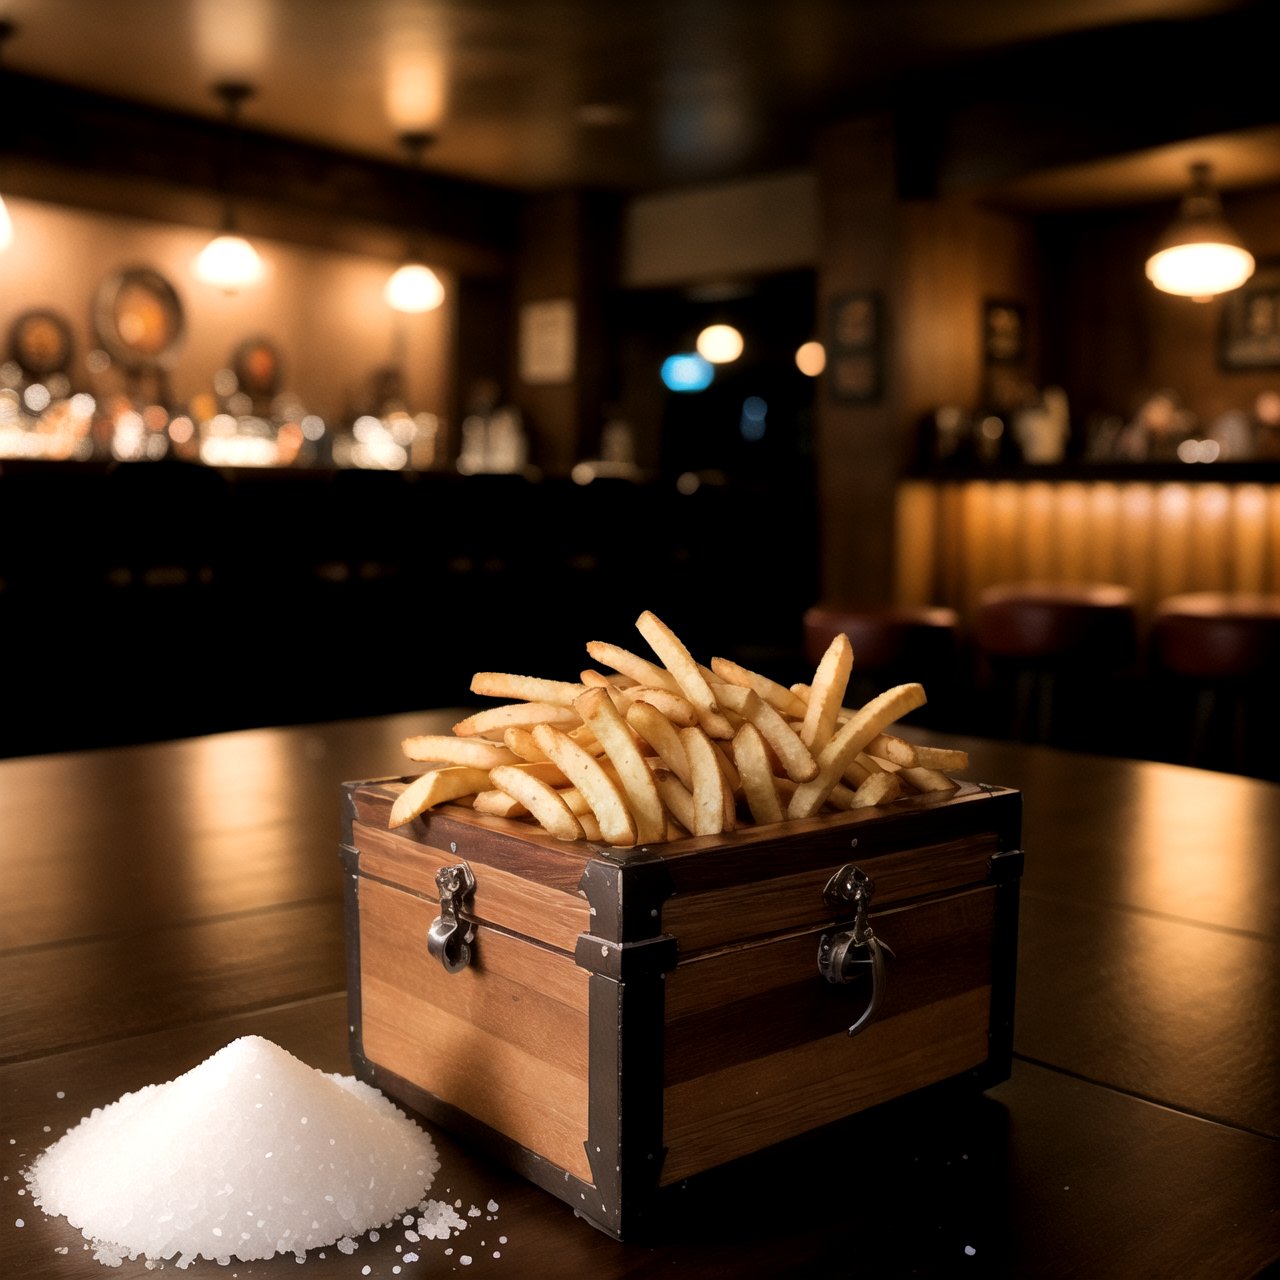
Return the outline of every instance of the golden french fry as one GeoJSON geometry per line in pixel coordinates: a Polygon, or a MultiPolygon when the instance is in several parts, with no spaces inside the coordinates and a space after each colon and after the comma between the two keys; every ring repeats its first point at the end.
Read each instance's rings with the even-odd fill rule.
{"type": "Polygon", "coordinates": [[[812,685],[800,733],[801,740],[815,753],[820,752],[833,737],[852,668],[853,652],[847,635],[839,631],[833,638],[818,665],[812,685]]]}
{"type": "Polygon", "coordinates": [[[644,611],[637,620],[636,626],[678,684],[679,690],[697,709],[700,724],[710,737],[726,740],[732,738],[734,729],[718,708],[710,687],[699,666],[678,636],[660,619],[650,611],[644,611]]]}
{"type": "Polygon", "coordinates": [[[755,823],[762,824],[782,822],[784,815],[762,734],[755,724],[749,721],[739,729],[732,742],[734,758],[741,780],[743,792],[755,823]]]}
{"type": "Polygon", "coordinates": [[[477,793],[474,798],[473,807],[476,812],[494,816],[511,818],[525,816],[530,812],[517,798],[495,788],[491,788],[477,793]]]}
{"type": "Polygon", "coordinates": [[[629,678],[639,685],[664,688],[673,693],[679,693],[680,689],[675,677],[665,668],[626,649],[606,642],[590,641],[586,647],[588,654],[596,661],[629,678]]]}
{"type": "Polygon", "coordinates": [[[968,752],[962,749],[917,745],[916,750],[916,764],[921,767],[934,770],[963,772],[968,770],[970,765],[968,752]]]}
{"type": "Polygon", "coordinates": [[[611,687],[623,689],[633,686],[637,683],[630,678],[616,673],[608,675],[589,668],[580,671],[580,680],[584,687],[611,687]]]}
{"type": "Polygon", "coordinates": [[[599,824],[603,840],[612,845],[624,846],[635,844],[637,835],[635,823],[619,786],[602,767],[598,760],[554,725],[544,723],[533,727],[534,740],[551,761],[557,764],[573,786],[577,787],[586,798],[599,824]]]}
{"type": "Polygon", "coordinates": [[[690,763],[693,805],[692,825],[684,823],[694,835],[713,835],[732,829],[733,798],[729,789],[721,759],[711,739],[700,725],[679,730],[690,763]]]}
{"type": "Polygon", "coordinates": [[[897,770],[897,776],[918,792],[937,792],[957,789],[959,783],[939,770],[923,767],[908,767],[897,770]]]}
{"type": "Polygon", "coordinates": [[[490,776],[493,786],[518,800],[547,832],[558,839],[569,841],[583,839],[583,828],[554,787],[543,781],[533,772],[508,765],[501,765],[491,770],[490,776]]]}
{"type": "Polygon", "coordinates": [[[506,729],[513,726],[526,727],[544,723],[563,728],[580,724],[580,719],[572,709],[536,702],[516,702],[488,708],[465,718],[453,726],[453,734],[462,737],[501,737],[506,729]]]}
{"type": "Polygon", "coordinates": [[[588,689],[574,702],[574,708],[587,726],[591,728],[618,773],[618,780],[626,796],[634,820],[637,843],[644,844],[661,841],[665,830],[666,814],[652,775],[639,750],[634,733],[613,702],[607,689],[588,689]]]}
{"type": "Polygon", "coordinates": [[[651,747],[658,757],[677,777],[686,788],[692,785],[690,768],[687,754],[679,736],[679,728],[652,704],[645,702],[636,702],[627,710],[626,719],[631,728],[651,747]]]}
{"type": "Polygon", "coordinates": [[[893,734],[880,733],[864,749],[864,754],[901,766],[911,766],[919,763],[917,746],[893,734]]]}
{"type": "Polygon", "coordinates": [[[682,695],[661,688],[638,686],[624,691],[622,695],[630,706],[638,702],[646,703],[660,711],[669,721],[680,727],[686,727],[699,722],[698,711],[690,701],[682,695]]]}
{"type": "Polygon", "coordinates": [[[409,783],[393,803],[388,826],[394,828],[403,825],[435,805],[448,802],[489,788],[489,770],[468,766],[445,766],[428,770],[409,783]]]}
{"type": "Polygon", "coordinates": [[[718,685],[714,691],[721,704],[742,716],[756,727],[777,758],[789,777],[798,782],[810,780],[817,774],[818,768],[816,760],[797,732],[777,710],[751,689],[734,685],[718,685]]]}
{"type": "Polygon", "coordinates": [[[653,769],[655,783],[664,804],[674,820],[686,831],[692,832],[694,828],[694,802],[691,792],[673,771],[660,766],[653,769]]]}
{"type": "Polygon", "coordinates": [[[870,774],[854,791],[850,808],[873,807],[899,798],[903,793],[902,783],[896,774],[888,771],[870,774]]]}
{"type": "Polygon", "coordinates": [[[798,786],[788,805],[788,818],[812,817],[822,806],[831,790],[840,780],[848,766],[865,747],[867,743],[890,724],[926,702],[923,687],[917,683],[908,683],[888,689],[868,702],[840,728],[818,755],[819,772],[815,778],[798,786]]]}
{"type": "Polygon", "coordinates": [[[786,687],[762,675],[724,658],[712,657],[711,669],[718,679],[724,683],[751,689],[766,703],[783,715],[794,719],[803,720],[806,710],[806,701],[786,687]]]}
{"type": "Polygon", "coordinates": [[[575,698],[583,691],[584,685],[574,683],[509,673],[489,672],[478,672],[473,675],[470,686],[471,692],[480,695],[547,704],[562,707],[571,707],[575,698]]]}
{"type": "Polygon", "coordinates": [[[402,750],[409,759],[421,762],[425,761],[473,766],[479,768],[491,768],[497,765],[515,762],[519,757],[508,747],[477,738],[463,738],[447,735],[416,735],[402,740],[402,750]]]}

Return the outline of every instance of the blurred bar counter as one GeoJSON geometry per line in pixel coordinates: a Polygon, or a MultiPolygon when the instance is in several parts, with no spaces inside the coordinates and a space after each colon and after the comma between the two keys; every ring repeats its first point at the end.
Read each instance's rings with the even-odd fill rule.
{"type": "Polygon", "coordinates": [[[1144,618],[1162,598],[1189,591],[1280,592],[1280,464],[1261,463],[1069,464],[1038,467],[963,469],[910,477],[901,483],[897,492],[895,590],[899,603],[949,605],[969,619],[981,590],[997,583],[1028,580],[1110,582],[1129,587],[1144,618]]]}

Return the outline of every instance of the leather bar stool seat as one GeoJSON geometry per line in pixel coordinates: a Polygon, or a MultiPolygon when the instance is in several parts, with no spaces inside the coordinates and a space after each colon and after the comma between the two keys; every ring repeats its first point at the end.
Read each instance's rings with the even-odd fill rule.
{"type": "Polygon", "coordinates": [[[1150,670],[1159,685],[1167,737],[1165,755],[1190,763],[1273,778],[1280,774],[1280,594],[1196,592],[1174,595],[1159,602],[1153,612],[1149,640],[1150,670]]]}
{"type": "Polygon", "coordinates": [[[1138,654],[1136,603],[1131,590],[1111,583],[1063,583],[1031,581],[998,584],[981,591],[972,622],[979,683],[984,689],[985,726],[979,730],[996,736],[1068,746],[1087,746],[1102,753],[1129,754],[1132,730],[1122,723],[1113,700],[1118,684],[1132,671],[1138,654]]]}
{"type": "Polygon", "coordinates": [[[949,725],[955,715],[962,667],[963,637],[961,618],[956,610],[942,606],[885,605],[876,607],[824,602],[810,607],[803,616],[803,638],[806,661],[815,669],[834,637],[841,632],[849,638],[854,658],[845,704],[857,706],[896,684],[915,682],[923,684],[928,701],[907,718],[912,722],[929,726],[949,725]]]}

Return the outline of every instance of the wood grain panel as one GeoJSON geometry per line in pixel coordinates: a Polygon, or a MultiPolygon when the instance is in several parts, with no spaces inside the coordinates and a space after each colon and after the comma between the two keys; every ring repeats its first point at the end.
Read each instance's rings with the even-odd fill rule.
{"type": "MultiPolygon", "coordinates": [[[[762,1057],[846,1030],[867,1005],[869,977],[839,987],[828,982],[816,970],[819,930],[781,940],[721,953],[676,967],[666,981],[665,1080],[669,1085],[739,1062],[762,1057]]],[[[985,889],[874,916],[876,934],[895,952],[887,963],[884,1003],[879,1017],[884,1020],[991,983],[995,889],[985,889]]]]}
{"type": "MultiPolygon", "coordinates": [[[[676,894],[663,907],[663,929],[678,938],[682,955],[739,942],[750,938],[815,926],[833,918],[832,910],[823,899],[824,886],[843,863],[835,863],[819,870],[767,879],[696,894],[676,894]]],[[[926,893],[956,889],[986,880],[988,858],[999,849],[995,834],[984,834],[914,850],[858,859],[858,864],[875,882],[874,903],[879,906],[926,893]]]]}
{"type": "MultiPolygon", "coordinates": [[[[578,936],[589,927],[590,909],[585,899],[550,888],[536,881],[467,858],[476,876],[476,888],[465,915],[541,941],[572,953],[578,936]]],[[[356,822],[352,827],[360,857],[360,871],[437,899],[436,870],[463,860],[458,852],[435,848],[396,834],[356,822]]]]}
{"type": "Polygon", "coordinates": [[[497,940],[493,931],[483,930],[477,940],[476,964],[457,974],[448,974],[424,947],[431,908],[419,898],[377,883],[363,882],[360,890],[362,1027],[364,1055],[585,1180],[591,1177],[582,1144],[587,1136],[587,974],[575,968],[571,959],[519,939],[497,940]],[[492,967],[485,960],[486,952],[497,953],[492,967]],[[509,975],[522,968],[523,980],[509,975]]]}
{"type": "Polygon", "coordinates": [[[665,1090],[664,1140],[669,1150],[662,1172],[663,1186],[792,1137],[925,1085],[971,1069],[986,1060],[990,988],[982,987],[875,1024],[858,1036],[833,1035],[796,1049],[715,1071],[665,1090]]]}

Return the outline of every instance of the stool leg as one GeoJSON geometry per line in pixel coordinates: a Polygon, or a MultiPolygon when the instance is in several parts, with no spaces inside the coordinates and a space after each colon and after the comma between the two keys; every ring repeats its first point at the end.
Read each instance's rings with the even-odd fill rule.
{"type": "Polygon", "coordinates": [[[1213,687],[1204,687],[1196,692],[1189,747],[1189,762],[1193,764],[1201,764],[1204,760],[1216,704],[1216,696],[1213,687]]]}

